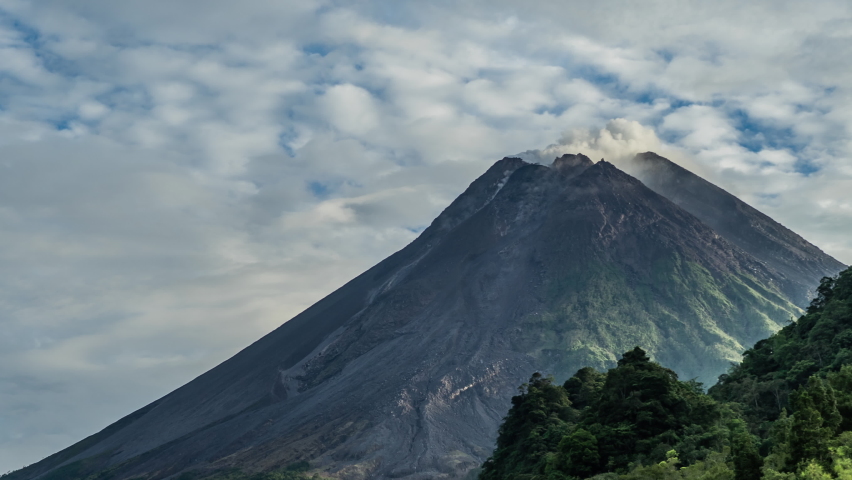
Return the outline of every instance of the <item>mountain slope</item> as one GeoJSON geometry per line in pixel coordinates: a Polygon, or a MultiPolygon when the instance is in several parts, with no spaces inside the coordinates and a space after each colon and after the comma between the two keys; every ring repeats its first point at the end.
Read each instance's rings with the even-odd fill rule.
{"type": "Polygon", "coordinates": [[[548,371],[563,379],[585,364],[602,368],[615,362],[616,354],[639,344],[687,378],[712,379],[749,344],[773,332],[799,310],[784,289],[785,278],[774,266],[759,261],[696,217],[605,161],[594,164],[581,154],[558,158],[550,168],[507,158],[496,163],[434,221],[418,239],[224,363],[108,429],[37,464],[12,474],[10,480],[41,478],[81,478],[98,470],[111,478],[162,478],[188,469],[236,467],[259,471],[307,459],[316,467],[346,478],[456,478],[488,457],[512,389],[534,371],[548,371]]]}
{"type": "Polygon", "coordinates": [[[652,152],[638,154],[632,161],[631,171],[651,189],[664,196],[695,216],[722,235],[729,241],[779,273],[783,279],[782,288],[788,296],[801,306],[807,305],[813,293],[813,289],[827,272],[839,272],[845,266],[793,232],[724,190],[668,160],[652,152]]]}

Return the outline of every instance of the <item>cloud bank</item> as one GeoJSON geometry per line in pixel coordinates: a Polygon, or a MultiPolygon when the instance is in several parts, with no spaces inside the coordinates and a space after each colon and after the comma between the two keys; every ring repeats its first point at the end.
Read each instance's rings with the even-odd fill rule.
{"type": "Polygon", "coordinates": [[[849,2],[653,2],[640,9],[612,1],[588,2],[465,2],[210,1],[0,0],[0,272],[0,472],[21,467],[87,436],[205,371],[416,237],[444,207],[495,160],[517,152],[547,164],[559,153],[578,152],[619,163],[638,151],[655,150],[703,174],[847,263],[852,262],[852,163],[852,107],[849,34],[852,21],[849,2]]]}

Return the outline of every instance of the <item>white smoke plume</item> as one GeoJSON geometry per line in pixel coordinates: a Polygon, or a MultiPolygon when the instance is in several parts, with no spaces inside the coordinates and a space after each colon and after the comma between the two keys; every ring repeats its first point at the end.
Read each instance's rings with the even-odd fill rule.
{"type": "Polygon", "coordinates": [[[603,159],[630,173],[634,173],[631,160],[636,154],[651,151],[663,156],[697,174],[702,175],[702,169],[683,152],[666,144],[659,139],[652,127],[643,126],[640,122],[617,118],[608,122],[606,126],[595,131],[587,129],[575,129],[564,133],[556,144],[552,144],[543,149],[529,150],[516,155],[526,161],[549,165],[556,158],[565,154],[581,153],[596,161],[603,159]]]}

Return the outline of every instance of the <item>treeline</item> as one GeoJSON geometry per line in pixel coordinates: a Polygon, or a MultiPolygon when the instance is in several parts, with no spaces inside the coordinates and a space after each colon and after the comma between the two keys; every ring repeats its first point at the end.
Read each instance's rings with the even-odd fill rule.
{"type": "Polygon", "coordinates": [[[706,394],[699,382],[679,380],[674,372],[652,361],[640,347],[624,354],[616,367],[605,373],[584,367],[561,386],[537,373],[522,387],[500,429],[495,453],[482,465],[480,480],[667,479],[724,479],[739,480],[852,479],[852,268],[833,278],[823,280],[806,314],[768,339],[762,340],[744,354],[743,361],[724,375],[706,394]]]}

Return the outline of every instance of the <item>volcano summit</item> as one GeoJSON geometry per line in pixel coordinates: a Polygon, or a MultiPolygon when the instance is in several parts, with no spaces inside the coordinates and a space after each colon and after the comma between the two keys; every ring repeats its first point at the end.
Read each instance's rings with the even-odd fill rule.
{"type": "Polygon", "coordinates": [[[71,447],[9,476],[8,480],[44,478],[84,478],[92,473],[108,472],[108,478],[165,478],[185,471],[227,468],[262,471],[305,460],[325,474],[345,478],[461,478],[489,455],[513,390],[536,370],[553,374],[560,382],[585,365],[603,369],[615,364],[616,355],[638,345],[685,378],[713,381],[743,350],[798,315],[821,277],[838,273],[844,266],[792,232],[721,189],[661,157],[648,152],[634,159],[636,178],[605,161],[594,163],[584,155],[564,155],[548,167],[506,157],[473,182],[416,240],[228,360],[180,388],[71,447]]]}

